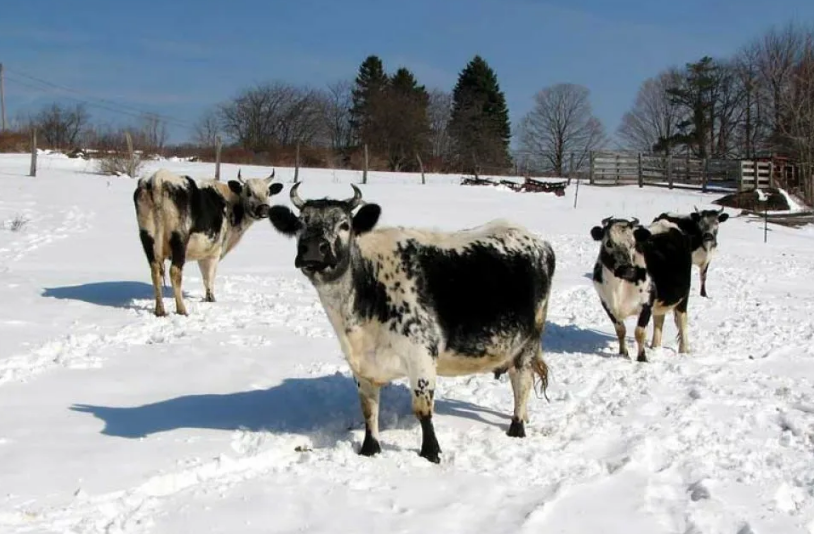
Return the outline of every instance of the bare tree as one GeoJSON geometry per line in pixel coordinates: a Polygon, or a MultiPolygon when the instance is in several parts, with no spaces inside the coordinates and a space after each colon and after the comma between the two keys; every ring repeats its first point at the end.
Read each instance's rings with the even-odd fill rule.
{"type": "Polygon", "coordinates": [[[682,110],[669,99],[667,89],[680,84],[680,72],[675,68],[671,68],[652,78],[645,80],[639,90],[632,109],[623,116],[621,124],[616,133],[628,148],[647,153],[652,152],[659,139],[672,137],[677,131],[677,124],[685,118],[682,110]]]}
{"type": "Polygon", "coordinates": [[[814,203],[814,35],[810,34],[806,38],[800,58],[789,74],[789,86],[781,105],[780,135],[794,158],[798,161],[799,167],[803,175],[804,193],[805,198],[808,203],[814,203]]]}
{"type": "Polygon", "coordinates": [[[194,126],[194,130],[193,141],[200,147],[215,147],[217,137],[221,132],[221,127],[217,111],[214,109],[208,109],[198,120],[194,126]]]}
{"type": "Polygon", "coordinates": [[[34,120],[34,124],[47,145],[56,149],[70,148],[76,145],[83,131],[89,123],[90,117],[83,104],[78,104],[71,108],[55,103],[41,110],[34,120]]]}
{"type": "Polygon", "coordinates": [[[161,154],[169,137],[166,123],[160,116],[151,113],[144,114],[140,120],[139,134],[142,139],[142,149],[149,153],[161,154]]]}
{"type": "Polygon", "coordinates": [[[307,144],[319,139],[324,126],[323,115],[317,92],[312,89],[280,82],[273,82],[245,89],[235,98],[220,106],[219,114],[224,132],[239,143],[245,148],[259,152],[276,145],[291,145],[299,141],[307,144]]]}
{"type": "Polygon", "coordinates": [[[592,150],[599,148],[605,141],[604,129],[600,121],[593,115],[589,99],[589,89],[575,84],[556,84],[540,91],[534,96],[535,103],[534,108],[525,116],[520,125],[520,143],[524,151],[543,161],[547,161],[555,173],[562,176],[565,168],[566,158],[573,154],[576,169],[581,168],[592,150]]]}
{"type": "Polygon", "coordinates": [[[448,128],[451,117],[453,102],[453,98],[452,93],[438,89],[434,89],[429,92],[428,114],[430,130],[431,155],[435,158],[445,161],[451,157],[452,147],[452,142],[448,128]]]}
{"type": "Polygon", "coordinates": [[[340,80],[328,84],[325,90],[320,93],[324,125],[331,147],[334,151],[340,151],[350,146],[352,142],[351,114],[353,81],[348,80],[340,80]]]}

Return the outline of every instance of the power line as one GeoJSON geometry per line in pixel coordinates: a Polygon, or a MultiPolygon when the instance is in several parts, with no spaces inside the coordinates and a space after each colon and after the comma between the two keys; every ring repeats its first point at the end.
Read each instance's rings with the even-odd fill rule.
{"type": "Polygon", "coordinates": [[[81,98],[64,95],[60,95],[65,98],[104,110],[136,118],[143,118],[145,115],[155,117],[162,120],[167,124],[191,130],[195,127],[189,122],[170,116],[149,111],[126,104],[116,102],[92,95],[88,93],[32,76],[15,69],[14,70],[6,68],[6,72],[14,76],[7,76],[10,81],[28,88],[50,93],[57,94],[68,92],[85,97],[81,98]]]}

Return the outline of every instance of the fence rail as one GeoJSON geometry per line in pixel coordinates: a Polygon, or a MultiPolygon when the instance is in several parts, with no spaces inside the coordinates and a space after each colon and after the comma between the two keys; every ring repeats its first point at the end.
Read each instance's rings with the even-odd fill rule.
{"type": "Polygon", "coordinates": [[[597,185],[617,185],[632,184],[681,188],[720,189],[737,189],[740,177],[740,169],[738,161],[705,159],[671,156],[660,156],[623,152],[611,152],[603,151],[591,153],[590,170],[590,183],[597,185]]]}

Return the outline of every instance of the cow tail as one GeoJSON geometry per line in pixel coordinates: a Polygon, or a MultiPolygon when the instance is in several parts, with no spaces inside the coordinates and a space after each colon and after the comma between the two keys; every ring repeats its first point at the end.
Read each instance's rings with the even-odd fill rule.
{"type": "Polygon", "coordinates": [[[547,391],[549,380],[549,372],[547,364],[544,361],[540,353],[538,353],[532,360],[531,364],[532,370],[539,380],[539,382],[535,380],[535,388],[539,387],[539,391],[549,403],[550,401],[547,395],[547,391]]]}

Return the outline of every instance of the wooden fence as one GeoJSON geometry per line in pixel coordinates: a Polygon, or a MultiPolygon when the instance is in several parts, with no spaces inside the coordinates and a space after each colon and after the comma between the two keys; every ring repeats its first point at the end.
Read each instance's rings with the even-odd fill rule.
{"type": "Polygon", "coordinates": [[[795,166],[787,163],[776,163],[767,159],[746,160],[699,159],[682,156],[659,156],[618,151],[598,151],[591,153],[589,179],[591,184],[600,185],[624,185],[633,184],[673,188],[730,191],[750,190],[759,187],[774,187],[778,183],[785,184],[797,175],[795,166]]]}

